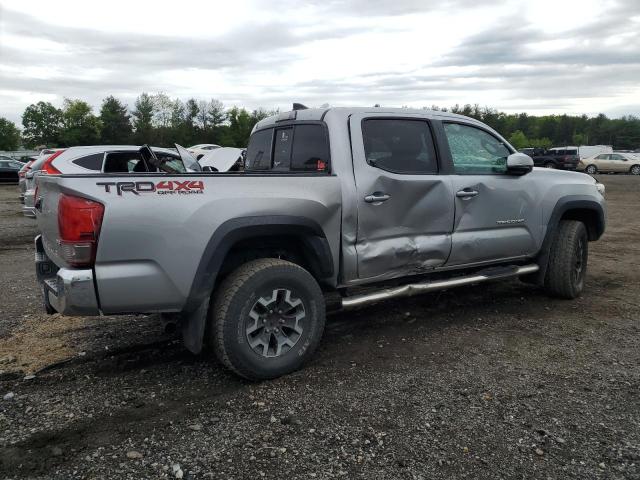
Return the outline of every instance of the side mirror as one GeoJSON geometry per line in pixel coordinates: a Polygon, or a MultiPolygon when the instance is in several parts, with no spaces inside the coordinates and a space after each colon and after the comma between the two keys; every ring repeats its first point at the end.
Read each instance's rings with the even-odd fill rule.
{"type": "Polygon", "coordinates": [[[534,163],[532,159],[527,155],[519,152],[511,154],[507,158],[507,173],[514,175],[523,175],[529,173],[533,169],[534,163]]]}

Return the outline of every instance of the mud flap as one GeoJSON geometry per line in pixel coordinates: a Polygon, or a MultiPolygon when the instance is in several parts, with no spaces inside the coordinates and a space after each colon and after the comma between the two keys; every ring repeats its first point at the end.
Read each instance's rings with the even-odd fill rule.
{"type": "Polygon", "coordinates": [[[205,299],[195,311],[189,313],[185,313],[182,315],[181,326],[184,346],[190,351],[195,354],[199,354],[202,350],[208,310],[209,306],[209,299],[205,299]]]}

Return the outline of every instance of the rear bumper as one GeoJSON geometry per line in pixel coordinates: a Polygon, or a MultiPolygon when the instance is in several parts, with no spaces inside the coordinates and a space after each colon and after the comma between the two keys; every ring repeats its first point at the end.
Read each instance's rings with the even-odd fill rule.
{"type": "Polygon", "coordinates": [[[76,269],[58,268],[47,256],[43,246],[41,236],[37,236],[35,240],[36,251],[35,256],[36,272],[38,281],[41,287],[45,306],[65,315],[99,315],[100,313],[94,284],[93,273],[92,269],[76,269]]]}

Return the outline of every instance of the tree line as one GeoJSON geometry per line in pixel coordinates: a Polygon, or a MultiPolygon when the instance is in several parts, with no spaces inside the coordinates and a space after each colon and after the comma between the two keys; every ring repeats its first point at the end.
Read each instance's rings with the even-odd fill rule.
{"type": "MultiPolygon", "coordinates": [[[[163,93],[153,94],[142,93],[136,99],[132,109],[114,96],[108,96],[103,100],[98,114],[94,114],[91,105],[80,99],[65,99],[61,109],[48,102],[40,101],[27,107],[22,116],[22,130],[6,119],[0,117],[0,150],[15,150],[21,145],[32,148],[40,146],[55,147],[100,144],[147,144],[169,147],[176,143],[187,146],[199,143],[211,143],[235,147],[246,147],[252,127],[261,119],[276,112],[260,108],[252,111],[237,107],[226,108],[220,100],[174,99],[163,93]]],[[[525,113],[510,114],[487,107],[467,104],[444,108],[432,105],[431,109],[462,114],[482,121],[501,133],[515,148],[594,144],[612,145],[616,149],[640,149],[640,119],[632,115],[613,119],[601,114],[594,117],[567,115],[552,115],[536,116],[525,113]]]]}
{"type": "Polygon", "coordinates": [[[20,145],[30,148],[42,146],[51,147],[67,147],[81,145],[110,144],[120,145],[133,144],[148,144],[156,146],[171,147],[176,143],[186,146],[202,143],[212,143],[233,147],[246,147],[252,127],[260,120],[274,113],[263,109],[250,111],[238,107],[226,108],[219,100],[213,99],[208,101],[191,99],[184,102],[179,99],[173,99],[164,93],[152,94],[142,93],[136,100],[132,109],[114,96],[108,96],[103,100],[98,115],[94,114],[91,105],[80,99],[65,99],[61,109],[48,102],[40,101],[27,107],[22,116],[22,130],[6,119],[0,117],[0,150],[16,150],[20,145]]]}

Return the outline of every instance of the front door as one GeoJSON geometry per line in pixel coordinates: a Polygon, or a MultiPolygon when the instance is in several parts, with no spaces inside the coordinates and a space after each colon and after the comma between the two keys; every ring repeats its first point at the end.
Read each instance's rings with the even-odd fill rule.
{"type": "Polygon", "coordinates": [[[453,266],[512,259],[532,255],[536,249],[536,239],[541,232],[540,211],[536,206],[535,189],[531,187],[532,178],[528,175],[516,176],[507,173],[506,158],[511,152],[503,142],[489,131],[470,124],[445,122],[444,129],[454,168],[452,179],[455,202],[455,219],[452,238],[452,250],[447,265],[453,266]]]}
{"type": "Polygon", "coordinates": [[[450,253],[454,209],[453,194],[450,176],[439,176],[439,166],[430,123],[417,115],[404,118],[387,118],[382,114],[352,114],[350,121],[354,170],[357,194],[357,231],[356,246],[359,279],[383,279],[419,273],[444,265],[450,253]]]}

